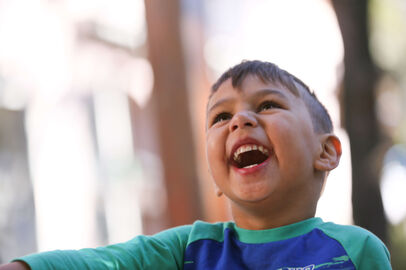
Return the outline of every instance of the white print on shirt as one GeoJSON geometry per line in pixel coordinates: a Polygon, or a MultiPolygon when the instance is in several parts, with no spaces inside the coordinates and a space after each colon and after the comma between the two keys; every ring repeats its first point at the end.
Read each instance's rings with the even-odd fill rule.
{"type": "Polygon", "coordinates": [[[303,267],[284,267],[277,270],[313,270],[315,266],[314,264],[311,265],[303,267]]]}

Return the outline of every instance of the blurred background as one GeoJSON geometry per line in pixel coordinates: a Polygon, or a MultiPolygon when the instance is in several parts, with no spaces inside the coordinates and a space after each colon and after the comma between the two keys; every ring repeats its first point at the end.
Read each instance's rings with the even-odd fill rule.
{"type": "Polygon", "coordinates": [[[343,144],[343,156],[340,166],[331,173],[316,214],[326,221],[363,226],[378,235],[391,248],[393,269],[406,269],[406,114],[406,2],[399,0],[225,0],[221,1],[209,0],[0,0],[0,264],[18,256],[39,251],[91,247],[126,241],[139,234],[152,234],[169,227],[190,223],[197,219],[213,222],[231,219],[225,199],[216,197],[207,167],[205,153],[205,108],[211,85],[223,71],[245,59],[259,59],[273,62],[299,77],[310,86],[330,111],[337,133],[343,144]]]}

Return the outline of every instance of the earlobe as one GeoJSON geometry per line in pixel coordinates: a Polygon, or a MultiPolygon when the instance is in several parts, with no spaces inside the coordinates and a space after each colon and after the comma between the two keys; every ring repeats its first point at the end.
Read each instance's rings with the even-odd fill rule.
{"type": "Polygon", "coordinates": [[[340,140],[336,136],[332,134],[324,134],[321,138],[321,146],[322,148],[315,161],[314,166],[316,170],[323,171],[330,171],[337,167],[339,163],[342,152],[340,140]]]}
{"type": "Polygon", "coordinates": [[[223,194],[223,193],[217,185],[215,183],[215,190],[217,197],[221,197],[223,194]]]}
{"type": "Polygon", "coordinates": [[[217,190],[216,193],[217,197],[221,197],[223,194],[224,193],[220,190],[217,190]]]}

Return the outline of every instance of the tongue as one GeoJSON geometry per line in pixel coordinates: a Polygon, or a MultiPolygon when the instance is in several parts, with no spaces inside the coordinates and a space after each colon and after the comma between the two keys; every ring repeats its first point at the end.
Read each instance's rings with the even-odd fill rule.
{"type": "Polygon", "coordinates": [[[263,162],[267,159],[267,156],[262,153],[261,151],[257,150],[252,150],[254,151],[250,151],[242,153],[239,155],[237,163],[237,167],[242,168],[254,165],[257,165],[263,162]]]}

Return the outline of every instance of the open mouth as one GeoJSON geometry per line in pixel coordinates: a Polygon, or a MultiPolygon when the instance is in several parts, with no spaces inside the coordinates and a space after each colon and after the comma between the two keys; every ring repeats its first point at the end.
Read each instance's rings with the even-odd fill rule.
{"type": "Polygon", "coordinates": [[[236,167],[239,168],[250,168],[258,165],[262,163],[266,160],[268,159],[269,155],[270,155],[269,150],[262,146],[254,144],[246,144],[248,145],[243,145],[237,148],[232,155],[231,160],[231,164],[236,167]]]}

